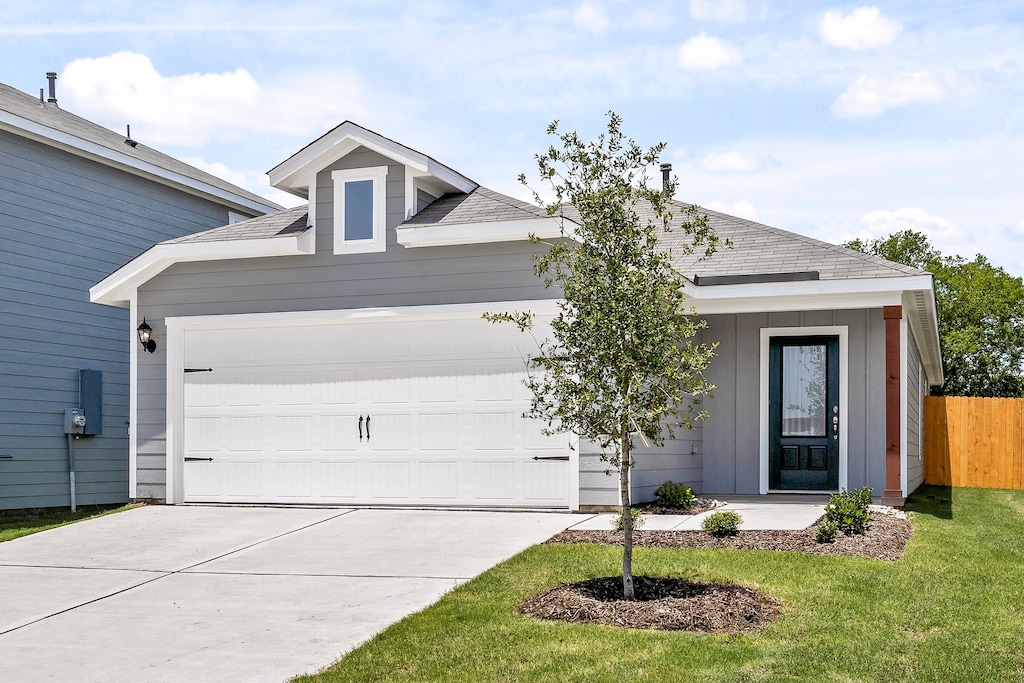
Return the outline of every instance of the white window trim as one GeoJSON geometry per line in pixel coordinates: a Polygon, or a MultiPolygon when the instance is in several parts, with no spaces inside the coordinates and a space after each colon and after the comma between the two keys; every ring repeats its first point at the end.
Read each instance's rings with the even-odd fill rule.
{"type": "Polygon", "coordinates": [[[768,408],[770,384],[769,379],[769,352],[770,342],[773,337],[798,336],[839,336],[839,373],[840,377],[839,398],[840,413],[839,466],[839,490],[848,489],[848,437],[849,371],[849,326],[809,326],[807,327],[780,327],[760,329],[760,348],[759,437],[760,465],[759,490],[761,494],[769,494],[769,423],[768,408]]]}
{"type": "Polygon", "coordinates": [[[365,168],[337,170],[332,171],[334,202],[334,237],[333,242],[335,254],[345,254],[379,252],[386,251],[386,198],[387,166],[365,168]],[[345,184],[349,182],[366,181],[373,181],[373,235],[371,239],[357,240],[348,240],[344,239],[345,193],[345,184]]]}

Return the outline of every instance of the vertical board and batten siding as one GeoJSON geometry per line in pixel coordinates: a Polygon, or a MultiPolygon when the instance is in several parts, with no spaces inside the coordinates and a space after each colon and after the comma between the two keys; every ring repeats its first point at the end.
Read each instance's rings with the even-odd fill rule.
{"type": "Polygon", "coordinates": [[[913,335],[908,336],[907,371],[907,386],[906,390],[907,404],[906,412],[907,416],[907,475],[906,490],[908,495],[921,485],[924,479],[922,407],[922,392],[921,388],[922,372],[920,357],[913,335]]]}
{"type": "MultiPolygon", "coordinates": [[[[176,264],[141,287],[138,295],[139,315],[146,315],[158,340],[165,335],[164,320],[168,317],[206,315],[331,310],[547,299],[558,295],[533,274],[531,255],[546,248],[523,241],[475,245],[407,249],[397,243],[395,229],[404,219],[404,168],[373,152],[359,148],[318,174],[316,255],[310,255],[176,264]],[[338,168],[388,165],[386,252],[333,255],[333,195],[329,171],[338,168]]],[[[158,347],[156,354],[140,354],[138,470],[139,497],[162,499],[166,497],[166,401],[165,350],[158,347]]]]}
{"type": "Polygon", "coordinates": [[[128,406],[129,344],[135,343],[128,311],[90,303],[88,288],[157,242],[227,223],[228,208],[0,130],[0,312],[0,509],[68,506],[69,495],[64,409],[78,405],[78,370],[93,369],[103,372],[103,434],[79,439],[76,444],[77,503],[84,505],[122,502],[128,500],[128,406]]]}
{"type": "MultiPolygon", "coordinates": [[[[631,503],[654,501],[654,491],[667,480],[689,486],[696,491],[701,491],[703,486],[703,474],[701,454],[702,446],[702,430],[699,425],[691,431],[681,428],[675,429],[675,438],[666,438],[663,448],[646,447],[638,439],[634,439],[634,449],[632,453],[634,464],[631,473],[631,503]],[[697,454],[692,453],[692,446],[697,446],[697,454]]],[[[620,503],[618,474],[606,460],[602,460],[600,449],[590,441],[580,441],[580,507],[601,507],[616,506],[620,503]]]]}
{"type": "Polygon", "coordinates": [[[924,415],[925,433],[924,446],[925,484],[981,488],[1024,489],[1024,398],[929,397],[924,398],[924,415]]]}
{"type": "Polygon", "coordinates": [[[824,326],[848,326],[848,351],[849,371],[847,436],[848,458],[848,484],[852,489],[867,484],[880,491],[884,486],[885,420],[884,379],[884,323],[881,309],[759,313],[705,316],[709,325],[703,334],[704,341],[719,345],[706,377],[717,387],[703,405],[711,415],[703,425],[703,493],[758,494],[760,485],[760,332],[761,328],[824,326]]]}

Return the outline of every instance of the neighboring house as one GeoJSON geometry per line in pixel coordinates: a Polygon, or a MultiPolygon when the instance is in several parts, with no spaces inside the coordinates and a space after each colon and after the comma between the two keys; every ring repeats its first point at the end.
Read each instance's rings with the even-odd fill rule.
{"type": "Polygon", "coordinates": [[[88,287],[157,242],[282,208],[226,182],[58,108],[52,80],[49,100],[43,101],[0,83],[0,406],[0,510],[70,505],[69,445],[65,435],[65,409],[80,408],[81,393],[89,404],[84,435],[74,442],[77,504],[123,503],[136,493],[128,488],[129,380],[129,336],[136,325],[125,311],[89,303],[88,287]]]}
{"type": "MultiPolygon", "coordinates": [[[[528,234],[557,239],[561,226],[543,210],[484,188],[431,158],[347,121],[269,171],[272,185],[309,200],[299,208],[161,243],[91,288],[93,302],[132,308],[132,326],[146,317],[160,346],[154,354],[135,353],[137,380],[132,392],[138,427],[130,449],[133,495],[170,502],[297,503],[589,508],[617,504],[617,486],[592,446],[562,436],[544,437],[537,422],[520,417],[529,404],[524,359],[536,342],[511,326],[483,322],[482,312],[533,309],[542,323],[554,314],[558,295],[533,274],[531,256],[546,247],[529,243],[528,234]]],[[[921,391],[942,381],[932,280],[927,273],[741,219],[706,211],[717,232],[735,245],[704,262],[679,254],[675,259],[693,303],[709,323],[704,339],[720,343],[709,376],[717,386],[706,424],[659,449],[637,451],[633,499],[645,500],[665,480],[685,482],[702,492],[728,494],[834,490],[868,485],[897,502],[921,483],[919,408],[921,391]]],[[[669,233],[666,248],[684,233],[669,233]]]]}

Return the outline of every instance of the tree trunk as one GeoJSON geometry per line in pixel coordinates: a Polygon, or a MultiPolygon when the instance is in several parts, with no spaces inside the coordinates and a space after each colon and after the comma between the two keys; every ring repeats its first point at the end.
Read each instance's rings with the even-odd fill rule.
{"type": "Polygon", "coordinates": [[[623,559],[623,598],[631,601],[635,598],[633,581],[632,564],[633,536],[633,518],[631,513],[630,492],[630,440],[628,428],[624,423],[621,430],[620,443],[620,459],[619,463],[620,477],[620,494],[622,506],[622,515],[624,534],[623,559]]]}

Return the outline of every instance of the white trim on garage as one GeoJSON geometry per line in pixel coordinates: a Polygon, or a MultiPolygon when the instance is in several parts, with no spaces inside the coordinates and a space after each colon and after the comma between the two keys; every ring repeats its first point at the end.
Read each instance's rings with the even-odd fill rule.
{"type": "Polygon", "coordinates": [[[840,490],[848,489],[848,444],[849,362],[849,326],[808,326],[806,327],[787,327],[761,328],[760,333],[759,441],[759,494],[769,494],[769,424],[768,409],[770,385],[769,374],[769,346],[772,337],[795,336],[839,336],[839,362],[840,384],[839,391],[840,409],[839,484],[840,490]]]}
{"type": "MultiPolygon", "coordinates": [[[[545,317],[556,314],[558,300],[536,300],[508,302],[345,310],[178,317],[166,318],[167,370],[167,452],[166,456],[167,486],[166,498],[168,503],[179,503],[185,500],[183,427],[185,418],[184,392],[185,346],[186,333],[202,330],[240,330],[253,327],[276,327],[330,325],[342,323],[364,324],[384,321],[453,320],[479,317],[482,313],[492,311],[528,310],[545,317]]],[[[579,509],[579,451],[574,447],[569,451],[567,500],[570,509],[579,509]]],[[[572,437],[570,442],[578,443],[578,439],[572,437]]]]}

